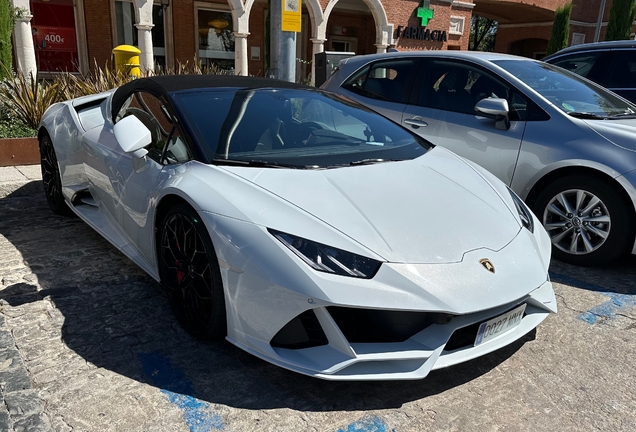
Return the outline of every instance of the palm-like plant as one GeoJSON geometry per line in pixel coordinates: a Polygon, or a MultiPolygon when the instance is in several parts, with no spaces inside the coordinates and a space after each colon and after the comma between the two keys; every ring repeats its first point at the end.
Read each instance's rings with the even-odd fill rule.
{"type": "Polygon", "coordinates": [[[55,83],[28,78],[21,74],[13,75],[9,74],[9,78],[5,79],[0,88],[0,95],[2,95],[6,103],[7,108],[15,115],[16,119],[22,122],[33,129],[37,129],[44,113],[49,106],[59,101],[61,96],[59,85],[55,83]]]}
{"type": "Polygon", "coordinates": [[[56,76],[56,81],[60,87],[62,100],[66,100],[87,95],[100,93],[120,86],[130,81],[133,78],[120,70],[116,70],[110,69],[107,65],[102,69],[95,63],[93,70],[85,75],[77,75],[69,73],[63,73],[56,76]]]}

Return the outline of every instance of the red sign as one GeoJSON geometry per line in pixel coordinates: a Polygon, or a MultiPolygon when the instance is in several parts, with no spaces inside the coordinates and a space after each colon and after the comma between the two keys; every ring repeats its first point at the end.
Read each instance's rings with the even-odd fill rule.
{"type": "Polygon", "coordinates": [[[40,50],[44,50],[73,52],[77,51],[77,48],[74,28],[55,27],[49,26],[33,26],[32,29],[35,47],[36,51],[40,50]]]}

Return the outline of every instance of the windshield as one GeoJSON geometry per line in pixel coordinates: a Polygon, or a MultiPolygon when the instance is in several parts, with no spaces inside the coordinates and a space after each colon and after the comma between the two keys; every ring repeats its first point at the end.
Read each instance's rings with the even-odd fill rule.
{"type": "Polygon", "coordinates": [[[495,60],[494,63],[507,71],[529,86],[560,109],[572,116],[583,118],[595,118],[608,119],[615,118],[636,117],[636,107],[596,84],[589,82],[570,72],[553,65],[533,61],[513,60],[495,60]]]}
{"type": "Polygon", "coordinates": [[[427,142],[377,114],[339,96],[319,91],[291,89],[273,89],[213,90],[174,93],[173,100],[183,120],[198,142],[210,163],[314,169],[412,159],[424,154],[430,146],[427,142]]]}

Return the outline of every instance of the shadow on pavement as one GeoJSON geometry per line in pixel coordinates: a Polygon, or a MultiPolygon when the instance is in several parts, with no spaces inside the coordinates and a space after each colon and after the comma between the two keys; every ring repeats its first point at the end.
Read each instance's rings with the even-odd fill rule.
{"type": "Polygon", "coordinates": [[[591,291],[606,293],[613,293],[631,295],[636,295],[636,255],[627,255],[613,262],[601,266],[591,267],[581,267],[561,262],[553,259],[550,266],[550,275],[552,281],[591,291]]]}
{"type": "Polygon", "coordinates": [[[153,385],[165,391],[183,394],[212,403],[250,409],[268,409],[284,407],[302,411],[362,410],[392,408],[442,392],[470,381],[488,372],[507,359],[535,336],[534,331],[515,343],[496,352],[461,365],[433,372],[425,380],[401,382],[328,382],[296,374],[266,363],[225,342],[206,343],[193,339],[177,325],[169,306],[154,281],[90,228],[77,218],[62,218],[51,213],[42,194],[23,196],[19,192],[0,201],[0,233],[17,249],[28,266],[4,278],[6,287],[0,293],[1,302],[16,307],[49,298],[63,315],[62,340],[72,350],[88,362],[135,380],[153,385]]]}

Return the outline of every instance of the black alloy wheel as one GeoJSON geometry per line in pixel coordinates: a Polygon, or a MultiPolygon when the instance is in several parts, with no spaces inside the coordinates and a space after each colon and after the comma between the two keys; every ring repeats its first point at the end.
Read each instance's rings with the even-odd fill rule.
{"type": "Polygon", "coordinates": [[[226,336],[226,314],[223,287],[218,260],[208,233],[195,210],[184,204],[179,204],[170,209],[165,216],[161,225],[159,241],[159,267],[161,280],[174,312],[182,326],[194,336],[203,339],[220,339],[226,336]]]}
{"type": "Polygon", "coordinates": [[[47,202],[52,211],[58,215],[69,216],[73,214],[71,210],[66,203],[62,191],[61,177],[59,171],[58,162],[52,142],[48,135],[44,135],[40,142],[41,170],[43,181],[44,190],[47,202]]]}
{"type": "Polygon", "coordinates": [[[548,233],[552,243],[553,257],[561,261],[577,265],[587,266],[604,264],[624,254],[634,243],[635,231],[633,206],[608,182],[598,177],[577,175],[565,177],[556,181],[545,188],[538,197],[533,210],[548,233]]]}

